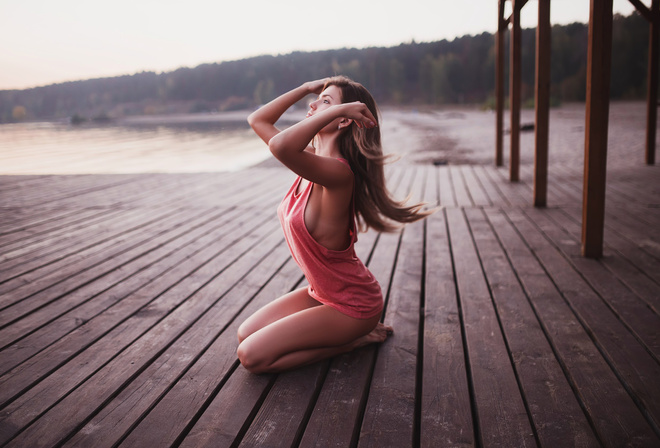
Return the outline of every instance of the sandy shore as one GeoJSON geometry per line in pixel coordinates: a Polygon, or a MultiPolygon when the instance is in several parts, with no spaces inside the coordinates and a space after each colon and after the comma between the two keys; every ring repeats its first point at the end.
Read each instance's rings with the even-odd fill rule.
{"type": "MultiPolygon", "coordinates": [[[[495,156],[495,111],[485,111],[475,107],[453,107],[429,109],[405,109],[383,108],[381,128],[384,151],[401,155],[400,163],[473,164],[492,164],[495,156]]],[[[646,106],[644,102],[613,102],[610,106],[608,141],[608,166],[620,166],[639,165],[644,163],[646,121],[646,106]]],[[[584,147],[585,104],[575,103],[551,109],[550,116],[549,161],[550,165],[583,165],[584,147]]],[[[521,164],[534,164],[534,131],[521,132],[521,164]]],[[[509,110],[505,114],[504,160],[507,165],[510,148],[509,125],[509,110]]],[[[526,109],[521,112],[521,124],[534,124],[534,109],[526,109]]],[[[273,158],[263,161],[259,166],[282,166],[273,158]]],[[[660,147],[660,137],[657,141],[660,147]]]]}

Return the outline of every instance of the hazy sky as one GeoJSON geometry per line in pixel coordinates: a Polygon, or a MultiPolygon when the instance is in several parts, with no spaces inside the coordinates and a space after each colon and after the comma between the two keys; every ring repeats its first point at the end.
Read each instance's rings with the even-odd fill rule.
{"type": "MultiPolygon", "coordinates": [[[[142,71],[169,71],[183,66],[192,67],[202,63],[230,60],[265,54],[284,54],[297,50],[308,51],[347,47],[390,46],[409,41],[426,42],[496,30],[497,0],[372,0],[320,2],[311,0],[116,0],[103,2],[94,0],[0,0],[0,89],[24,88],[65,81],[130,74],[142,71]]],[[[554,25],[588,20],[589,0],[551,0],[551,20],[554,25]]],[[[530,0],[523,10],[522,27],[535,27],[538,0],[530,0]]],[[[628,16],[635,9],[627,0],[614,0],[614,11],[628,16]]],[[[642,0],[648,6],[651,0],[642,0]]]]}

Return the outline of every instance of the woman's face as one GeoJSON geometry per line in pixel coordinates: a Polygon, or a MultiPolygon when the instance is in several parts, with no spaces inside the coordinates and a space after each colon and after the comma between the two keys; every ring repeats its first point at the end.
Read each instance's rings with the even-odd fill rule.
{"type": "MultiPolygon", "coordinates": [[[[310,109],[305,117],[309,117],[330,107],[333,105],[341,104],[341,91],[339,87],[332,85],[324,90],[314,102],[310,103],[310,109]]],[[[339,129],[340,122],[342,122],[343,118],[337,118],[318,132],[321,134],[337,132],[339,129]]]]}
{"type": "Polygon", "coordinates": [[[307,114],[307,118],[308,117],[319,111],[325,110],[332,105],[341,104],[341,91],[338,86],[331,85],[324,90],[319,96],[316,100],[310,103],[310,109],[307,114]]]}

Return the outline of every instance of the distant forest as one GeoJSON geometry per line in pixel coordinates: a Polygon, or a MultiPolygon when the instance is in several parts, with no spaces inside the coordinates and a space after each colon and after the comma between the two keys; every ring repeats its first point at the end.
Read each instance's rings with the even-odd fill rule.
{"type": "MultiPolygon", "coordinates": [[[[387,48],[345,49],[311,52],[298,52],[276,56],[261,56],[241,60],[203,65],[163,73],[143,72],[132,75],[63,83],[30,89],[0,91],[0,123],[24,120],[48,120],[68,118],[100,120],[130,115],[223,111],[253,108],[306,81],[336,74],[344,74],[365,85],[380,104],[405,105],[477,104],[488,105],[493,103],[495,62],[494,35],[487,33],[428,43],[411,42],[387,48]]],[[[613,29],[611,93],[613,99],[643,99],[646,91],[649,25],[637,12],[627,17],[615,15],[613,29]]],[[[552,27],[551,94],[554,103],[584,101],[585,91],[588,28],[586,23],[552,27]]],[[[523,103],[533,105],[535,60],[535,28],[522,31],[522,61],[523,103]]]]}

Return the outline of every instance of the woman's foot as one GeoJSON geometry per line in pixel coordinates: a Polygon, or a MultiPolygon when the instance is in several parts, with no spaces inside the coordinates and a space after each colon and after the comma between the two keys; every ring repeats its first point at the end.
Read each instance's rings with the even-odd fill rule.
{"type": "Polygon", "coordinates": [[[357,339],[354,343],[356,348],[362,347],[370,344],[377,343],[381,343],[385,341],[387,337],[393,334],[393,328],[384,324],[379,322],[375,328],[368,334],[362,337],[357,339]]]}

